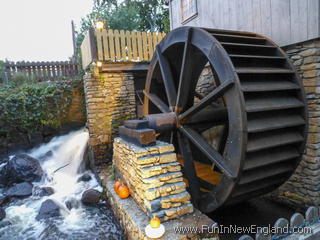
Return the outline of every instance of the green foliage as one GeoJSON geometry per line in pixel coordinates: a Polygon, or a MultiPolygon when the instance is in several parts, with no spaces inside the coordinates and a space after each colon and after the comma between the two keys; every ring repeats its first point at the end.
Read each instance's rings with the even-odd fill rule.
{"type": "Polygon", "coordinates": [[[78,50],[80,49],[81,44],[88,29],[94,26],[94,21],[97,19],[104,19],[108,28],[121,30],[154,31],[167,32],[170,30],[169,13],[168,7],[165,4],[165,0],[126,0],[122,1],[112,0],[93,0],[94,4],[92,12],[86,16],[82,18],[80,27],[77,33],[77,39],[76,39],[78,50]]]}
{"type": "Polygon", "coordinates": [[[0,59],[0,83],[3,82],[4,82],[3,76],[5,69],[5,65],[4,61],[1,61],[0,59]]]}
{"type": "Polygon", "coordinates": [[[22,72],[18,72],[13,75],[11,80],[10,80],[12,85],[13,83],[15,86],[19,86],[25,84],[31,84],[36,83],[36,79],[33,77],[29,77],[26,73],[22,72]]]}
{"type": "Polygon", "coordinates": [[[0,86],[0,121],[11,127],[24,132],[29,132],[30,130],[41,129],[44,125],[59,126],[65,115],[66,115],[67,107],[70,103],[72,95],[70,93],[71,90],[70,85],[65,84],[56,84],[44,83],[30,84],[30,82],[23,83],[20,78],[19,81],[11,83],[6,85],[0,86]]]}

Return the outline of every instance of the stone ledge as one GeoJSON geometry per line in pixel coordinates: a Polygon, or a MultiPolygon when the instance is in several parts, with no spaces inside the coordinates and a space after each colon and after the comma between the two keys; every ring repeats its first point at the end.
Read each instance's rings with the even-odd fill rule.
{"type": "MultiPolygon", "coordinates": [[[[114,191],[113,186],[115,182],[113,178],[114,174],[112,167],[108,166],[98,174],[104,188],[107,199],[115,215],[118,219],[126,234],[128,240],[150,240],[145,236],[144,230],[150,219],[147,216],[139,207],[132,197],[125,199],[120,199],[118,195],[114,191]]],[[[170,220],[163,223],[166,229],[165,235],[158,240],[198,240],[206,238],[210,238],[212,240],[218,240],[219,238],[217,234],[213,233],[201,233],[183,234],[175,233],[174,229],[181,227],[198,227],[199,230],[204,226],[215,226],[216,223],[196,209],[195,208],[193,213],[182,216],[178,219],[170,220]]]]}

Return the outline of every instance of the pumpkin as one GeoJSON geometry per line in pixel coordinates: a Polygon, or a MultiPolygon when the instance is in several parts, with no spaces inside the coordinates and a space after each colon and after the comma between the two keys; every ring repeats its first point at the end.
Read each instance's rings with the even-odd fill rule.
{"type": "Polygon", "coordinates": [[[118,189],[121,184],[122,184],[122,181],[121,180],[117,180],[114,185],[114,190],[118,195],[118,189]]]}
{"type": "Polygon", "coordinates": [[[154,216],[150,221],[150,226],[153,228],[159,228],[161,223],[160,219],[158,217],[154,216]]]}
{"type": "Polygon", "coordinates": [[[124,199],[129,197],[130,194],[129,189],[129,188],[122,183],[121,183],[119,187],[118,188],[117,194],[118,194],[120,198],[124,199]]]}

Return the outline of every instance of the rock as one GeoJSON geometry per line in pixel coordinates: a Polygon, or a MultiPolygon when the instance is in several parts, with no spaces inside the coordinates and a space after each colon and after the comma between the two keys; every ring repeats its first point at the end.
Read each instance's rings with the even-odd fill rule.
{"type": "Polygon", "coordinates": [[[295,66],[299,66],[303,63],[303,59],[300,59],[293,62],[294,67],[295,66]]]}
{"type": "Polygon", "coordinates": [[[82,182],[80,181],[86,182],[90,181],[92,179],[90,175],[86,173],[84,174],[80,177],[78,178],[77,182],[82,182]]]}
{"type": "Polygon", "coordinates": [[[0,197],[0,206],[2,206],[6,204],[8,201],[9,203],[10,198],[8,196],[2,195],[0,197]]]}
{"type": "Polygon", "coordinates": [[[12,223],[8,221],[1,221],[0,224],[0,228],[2,228],[12,225],[12,223]]]}
{"type": "Polygon", "coordinates": [[[37,182],[41,180],[43,173],[43,171],[38,161],[30,156],[26,154],[19,154],[10,159],[6,167],[12,179],[16,182],[26,181],[29,182],[37,182]]]}
{"type": "Polygon", "coordinates": [[[6,213],[4,209],[2,208],[0,208],[0,221],[1,221],[6,217],[6,213]]]}
{"type": "Polygon", "coordinates": [[[42,187],[44,188],[40,188],[35,191],[35,195],[40,197],[49,196],[53,194],[54,194],[54,189],[51,187],[42,187]]]}
{"type": "Polygon", "coordinates": [[[61,215],[60,212],[60,208],[53,200],[49,199],[45,201],[44,201],[41,206],[38,215],[36,216],[36,220],[46,219],[49,218],[54,217],[58,217],[61,215]]]}
{"type": "Polygon", "coordinates": [[[81,203],[88,204],[95,204],[99,203],[101,194],[100,192],[94,189],[91,189],[84,191],[82,195],[81,201],[83,202],[81,203]]]}
{"type": "Polygon", "coordinates": [[[13,183],[12,179],[10,175],[10,172],[8,171],[7,164],[3,164],[0,168],[0,185],[3,186],[7,186],[13,183]]]}
{"type": "Polygon", "coordinates": [[[8,189],[6,195],[9,197],[27,197],[32,195],[32,190],[33,186],[32,184],[27,182],[23,182],[23,183],[16,184],[12,187],[8,189]]]}
{"type": "Polygon", "coordinates": [[[314,48],[310,48],[312,49],[303,50],[305,51],[300,52],[300,55],[304,57],[313,56],[318,56],[320,53],[320,49],[314,48]]]}
{"type": "Polygon", "coordinates": [[[79,208],[80,205],[78,200],[74,198],[71,198],[65,201],[65,203],[66,207],[70,210],[74,208],[76,209],[79,208]]]}
{"type": "Polygon", "coordinates": [[[39,157],[40,160],[43,161],[44,161],[53,156],[53,152],[51,150],[47,152],[39,157]]]}
{"type": "Polygon", "coordinates": [[[0,164],[6,163],[10,160],[9,159],[6,155],[5,157],[1,157],[0,160],[0,164]]]}

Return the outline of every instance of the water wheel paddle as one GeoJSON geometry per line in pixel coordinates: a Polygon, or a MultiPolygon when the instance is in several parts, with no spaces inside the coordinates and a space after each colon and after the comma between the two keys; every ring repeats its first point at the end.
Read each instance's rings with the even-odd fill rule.
{"type": "Polygon", "coordinates": [[[181,27],[170,32],[156,47],[156,51],[149,67],[144,93],[144,114],[150,126],[160,134],[159,138],[174,144],[183,167],[183,173],[195,206],[204,212],[210,212],[224,205],[237,202],[270,192],[283,183],[289,178],[300,161],[306,141],[307,117],[307,106],[302,83],[294,68],[283,51],[270,40],[262,36],[252,33],[185,27],[181,27]],[[214,79],[213,87],[207,95],[198,92],[199,78],[204,68],[210,68],[214,79]]]}

